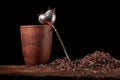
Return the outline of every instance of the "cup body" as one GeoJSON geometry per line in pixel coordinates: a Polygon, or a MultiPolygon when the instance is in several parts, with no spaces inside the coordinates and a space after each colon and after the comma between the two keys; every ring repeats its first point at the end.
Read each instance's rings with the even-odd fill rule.
{"type": "Polygon", "coordinates": [[[53,33],[51,27],[46,25],[21,25],[20,27],[21,43],[22,47],[22,51],[24,59],[26,65],[36,65],[43,64],[48,62],[50,57],[52,45],[52,41],[53,33]]]}

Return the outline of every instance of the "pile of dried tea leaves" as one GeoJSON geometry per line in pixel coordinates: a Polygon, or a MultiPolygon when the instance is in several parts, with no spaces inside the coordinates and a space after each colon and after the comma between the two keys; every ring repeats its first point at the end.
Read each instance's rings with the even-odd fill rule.
{"type": "Polygon", "coordinates": [[[120,68],[120,60],[118,60],[111,56],[109,53],[100,51],[96,51],[87,55],[83,58],[82,59],[78,59],[71,61],[66,58],[66,57],[62,59],[57,59],[52,62],[48,64],[44,65],[45,66],[51,67],[56,69],[65,70],[79,71],[88,70],[102,70],[104,71],[112,69],[120,68]]]}

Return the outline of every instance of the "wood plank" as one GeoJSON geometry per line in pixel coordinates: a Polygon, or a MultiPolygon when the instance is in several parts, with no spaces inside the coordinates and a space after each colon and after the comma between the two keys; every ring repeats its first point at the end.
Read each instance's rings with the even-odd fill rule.
{"type": "Polygon", "coordinates": [[[105,72],[98,72],[86,71],[82,73],[83,72],[78,71],[74,71],[60,70],[49,68],[51,67],[40,68],[36,66],[32,66],[20,65],[1,65],[0,68],[0,75],[16,75],[21,76],[19,75],[26,76],[33,76],[37,77],[42,76],[80,76],[78,77],[82,76],[86,76],[101,77],[120,77],[120,69],[112,70],[105,72]]]}
{"type": "Polygon", "coordinates": [[[80,72],[82,71],[74,71],[60,70],[54,69],[50,67],[44,67],[42,68],[38,66],[34,66],[20,65],[0,65],[0,75],[5,76],[22,76],[37,77],[45,77],[52,76],[67,77],[88,77],[101,78],[105,78],[105,77],[109,78],[120,79],[120,69],[112,70],[110,70],[106,72],[102,72],[88,71],[80,72]]]}

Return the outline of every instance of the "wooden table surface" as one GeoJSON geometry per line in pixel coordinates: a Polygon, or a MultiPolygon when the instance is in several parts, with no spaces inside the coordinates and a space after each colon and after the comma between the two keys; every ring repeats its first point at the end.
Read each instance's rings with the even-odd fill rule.
{"type": "Polygon", "coordinates": [[[94,72],[88,71],[84,72],[76,71],[71,71],[59,70],[53,69],[49,67],[44,67],[42,68],[38,66],[34,66],[20,65],[0,65],[0,76],[21,76],[36,77],[49,77],[47,76],[51,77],[49,76],[64,77],[80,77],[78,78],[82,77],[86,77],[105,78],[105,77],[108,78],[114,78],[114,80],[116,79],[120,80],[120,69],[113,70],[106,72],[94,72]]]}

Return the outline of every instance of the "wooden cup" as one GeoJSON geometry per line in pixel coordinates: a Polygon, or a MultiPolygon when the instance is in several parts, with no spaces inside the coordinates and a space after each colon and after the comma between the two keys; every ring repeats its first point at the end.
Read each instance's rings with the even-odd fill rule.
{"type": "Polygon", "coordinates": [[[52,28],[51,26],[43,25],[21,25],[20,27],[20,31],[21,41],[22,49],[24,60],[26,65],[37,65],[41,64],[48,63],[50,57],[52,45],[52,42],[53,32],[51,28],[52,28]]]}

